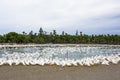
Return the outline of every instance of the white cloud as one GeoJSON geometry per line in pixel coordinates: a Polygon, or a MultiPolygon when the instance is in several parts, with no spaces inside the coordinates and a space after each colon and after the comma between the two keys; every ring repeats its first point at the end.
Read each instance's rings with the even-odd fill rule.
{"type": "MultiPolygon", "coordinates": [[[[0,0],[0,25],[3,25],[1,26],[9,25],[13,26],[15,27],[17,31],[18,27],[15,26],[19,25],[20,28],[18,29],[28,30],[30,30],[24,26],[28,26],[31,30],[32,28],[36,29],[36,31],[38,30],[40,26],[42,26],[49,30],[53,29],[62,30],[66,29],[66,31],[71,31],[74,29],[84,30],[88,30],[88,27],[91,31],[94,29],[107,27],[112,25],[112,27],[116,26],[120,26],[120,24],[118,21],[119,17],[118,19],[112,19],[109,17],[113,17],[117,15],[120,15],[120,0],[0,0]],[[23,26],[20,25],[25,25],[23,26]],[[28,25],[33,25],[31,26],[28,25]]],[[[1,29],[3,28],[0,26],[0,30],[1,29]]]]}

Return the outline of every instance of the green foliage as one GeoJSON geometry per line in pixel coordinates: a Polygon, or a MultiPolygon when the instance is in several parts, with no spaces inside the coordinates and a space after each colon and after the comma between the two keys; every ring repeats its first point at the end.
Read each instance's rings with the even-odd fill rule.
{"type": "Polygon", "coordinates": [[[43,29],[41,27],[39,31],[39,36],[42,36],[44,33],[43,29]]]}
{"type": "Polygon", "coordinates": [[[0,37],[0,43],[4,43],[4,38],[1,34],[0,37]]]}
{"type": "Polygon", "coordinates": [[[5,35],[5,42],[8,43],[17,43],[17,40],[19,39],[17,39],[19,35],[17,35],[19,34],[15,32],[11,32],[5,35]]]}
{"type": "Polygon", "coordinates": [[[28,35],[27,33],[23,31],[22,34],[19,34],[15,32],[11,32],[4,35],[0,35],[0,43],[17,43],[21,44],[32,43],[40,44],[51,43],[57,44],[55,43],[65,44],[63,43],[68,44],[66,43],[75,44],[120,44],[120,35],[109,35],[111,34],[103,35],[104,34],[100,35],[88,35],[84,34],[81,32],[76,31],[75,35],[69,35],[69,34],[64,32],[63,30],[61,35],[57,34],[56,30],[52,30],[54,31],[49,33],[49,34],[41,28],[40,29],[38,33],[33,33],[35,32],[31,31],[30,32],[28,35]]]}

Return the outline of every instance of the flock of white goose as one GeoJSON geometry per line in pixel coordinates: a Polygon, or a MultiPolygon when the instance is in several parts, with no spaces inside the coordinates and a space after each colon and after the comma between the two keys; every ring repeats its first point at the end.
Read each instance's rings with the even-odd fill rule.
{"type": "Polygon", "coordinates": [[[83,47],[82,49],[75,48],[65,47],[67,48],[58,48],[54,49],[48,48],[43,49],[43,50],[40,54],[39,52],[31,53],[22,53],[14,52],[11,54],[7,53],[7,51],[4,55],[3,53],[1,58],[0,56],[0,65],[2,65],[9,64],[10,66],[13,65],[20,65],[18,64],[27,65],[47,65],[45,64],[49,65],[53,65],[68,66],[73,66],[71,65],[78,66],[78,65],[85,66],[83,65],[88,66],[90,66],[100,64],[109,65],[111,63],[116,64],[120,62],[120,52],[117,53],[119,54],[103,55],[98,55],[90,57],[86,57],[79,59],[70,59],[66,57],[65,59],[60,58],[56,57],[57,58],[52,58],[54,53],[55,56],[56,52],[58,54],[64,54],[68,51],[72,51],[73,52],[77,50],[81,51],[82,50],[82,52],[87,52],[91,50],[89,46],[87,49],[83,47]]]}

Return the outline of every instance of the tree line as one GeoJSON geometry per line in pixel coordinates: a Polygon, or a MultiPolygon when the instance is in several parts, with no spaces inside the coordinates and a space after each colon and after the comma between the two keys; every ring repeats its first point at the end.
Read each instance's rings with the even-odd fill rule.
{"type": "Polygon", "coordinates": [[[107,35],[102,34],[98,35],[90,35],[84,34],[81,32],[76,31],[74,35],[71,35],[63,31],[62,32],[61,34],[57,34],[56,30],[51,31],[53,32],[48,33],[41,28],[40,28],[38,33],[33,33],[35,32],[31,31],[27,34],[27,33],[23,31],[21,34],[14,32],[10,32],[6,34],[2,35],[0,35],[0,43],[12,43],[25,44],[29,43],[44,44],[50,43],[57,44],[55,43],[62,44],[70,44],[68,43],[73,44],[120,44],[120,35],[116,35],[118,34],[114,35],[106,34],[107,35]]]}

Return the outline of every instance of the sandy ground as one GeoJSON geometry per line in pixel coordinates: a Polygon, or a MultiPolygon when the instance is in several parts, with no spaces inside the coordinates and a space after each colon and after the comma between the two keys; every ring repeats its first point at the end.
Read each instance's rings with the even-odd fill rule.
{"type": "Polygon", "coordinates": [[[83,67],[79,66],[75,67],[75,66],[70,67],[66,67],[54,66],[56,65],[52,66],[36,66],[38,65],[34,66],[21,66],[23,65],[15,66],[0,66],[0,80],[120,80],[120,64],[114,65],[112,64],[108,66],[103,65],[99,65],[90,67],[83,67]]]}

